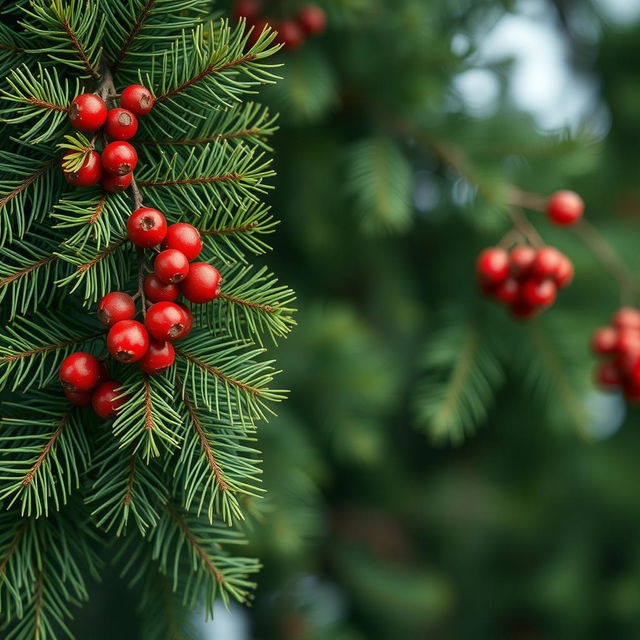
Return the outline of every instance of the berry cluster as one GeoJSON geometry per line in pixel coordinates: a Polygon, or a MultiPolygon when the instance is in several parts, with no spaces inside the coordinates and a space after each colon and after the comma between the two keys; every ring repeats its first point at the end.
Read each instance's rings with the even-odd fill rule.
{"type": "MultiPolygon", "coordinates": [[[[161,374],[173,365],[175,358],[173,342],[187,336],[193,325],[193,315],[186,305],[176,301],[181,293],[191,304],[203,304],[211,301],[220,295],[221,277],[217,269],[206,262],[193,262],[200,254],[203,244],[199,231],[188,223],[178,223],[168,226],[164,215],[158,210],[143,206],[131,214],[127,223],[128,238],[141,250],[155,248],[157,252],[154,263],[154,271],[145,278],[142,288],[143,322],[137,321],[136,299],[127,293],[115,291],[104,296],[96,308],[99,321],[109,329],[106,342],[108,353],[119,363],[137,363],[146,374],[153,375],[161,374]]],[[[68,398],[74,405],[87,406],[90,402],[101,417],[108,417],[114,414],[123,401],[115,392],[119,384],[106,381],[106,375],[99,374],[101,365],[95,357],[84,353],[75,353],[63,362],[60,372],[60,378],[68,398]]]]}
{"type": "Polygon", "coordinates": [[[83,352],[75,352],[67,357],[60,366],[59,377],[66,396],[75,406],[92,406],[94,410],[100,417],[105,418],[113,416],[126,399],[119,394],[120,383],[109,380],[109,374],[106,366],[93,355],[83,352]]]}
{"type": "Polygon", "coordinates": [[[488,248],[481,253],[477,261],[476,269],[480,287],[483,293],[508,306],[515,317],[526,319],[534,317],[553,304],[556,298],[558,289],[568,286],[573,279],[574,271],[573,265],[569,258],[553,247],[547,246],[536,249],[528,245],[518,245],[509,252],[499,247],[488,248]]]}
{"type": "Polygon", "coordinates": [[[237,20],[245,19],[248,25],[253,26],[253,30],[249,38],[249,46],[255,44],[265,28],[269,26],[277,32],[276,42],[291,50],[297,49],[303,45],[307,36],[316,36],[325,31],[327,22],[325,13],[320,7],[314,4],[305,4],[299,10],[295,19],[290,17],[280,20],[264,15],[263,0],[239,0],[234,5],[233,14],[237,20]]]}
{"type": "Polygon", "coordinates": [[[592,349],[597,354],[604,357],[598,365],[595,374],[596,381],[602,387],[609,390],[622,389],[627,399],[631,402],[640,402],[640,311],[630,307],[623,307],[613,315],[611,325],[600,328],[595,331],[592,338],[592,349]]]}
{"type": "Polygon", "coordinates": [[[104,190],[113,193],[123,191],[130,186],[138,160],[136,149],[127,141],[136,135],[138,128],[138,116],[143,116],[149,113],[153,106],[153,98],[150,91],[141,85],[129,85],[120,96],[121,107],[108,110],[106,103],[101,97],[92,93],[81,94],[74,99],[69,107],[68,114],[70,125],[78,131],[94,133],[102,132],[103,149],[101,154],[94,150],[88,152],[81,167],[72,171],[68,170],[69,161],[78,153],[70,150],[64,154],[62,161],[64,175],[68,182],[77,187],[89,187],[100,183],[104,190]]]}

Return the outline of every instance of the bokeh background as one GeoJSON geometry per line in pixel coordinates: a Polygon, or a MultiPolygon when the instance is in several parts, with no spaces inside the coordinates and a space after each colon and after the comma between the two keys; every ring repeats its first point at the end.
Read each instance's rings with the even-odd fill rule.
{"type": "MultiPolygon", "coordinates": [[[[544,196],[559,188],[575,188],[587,201],[587,214],[633,271],[640,274],[640,151],[640,0],[318,0],[329,16],[328,31],[296,51],[279,53],[283,81],[259,97],[281,112],[279,132],[268,142],[276,151],[277,178],[270,202],[282,222],[273,238],[275,252],[263,259],[299,293],[298,329],[277,350],[283,388],[291,389],[290,399],[260,434],[268,498],[253,506],[252,545],[265,564],[252,608],[223,611],[200,631],[203,640],[347,640],[615,638],[640,638],[640,422],[637,409],[593,387],[589,336],[619,306],[619,286],[571,232],[551,227],[539,213],[529,216],[547,242],[567,253],[576,265],[576,280],[547,314],[530,324],[517,323],[478,294],[473,275],[476,254],[509,230],[504,198],[511,184],[544,196]]],[[[124,586],[90,606],[123,608],[124,586]]],[[[265,1],[276,16],[295,12],[300,2],[265,1]]],[[[216,5],[228,13],[231,2],[216,5]]]]}

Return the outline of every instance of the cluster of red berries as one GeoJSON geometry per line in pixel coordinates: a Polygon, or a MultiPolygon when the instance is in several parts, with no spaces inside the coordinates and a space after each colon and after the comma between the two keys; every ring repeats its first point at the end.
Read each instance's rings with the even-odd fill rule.
{"type": "MultiPolygon", "coordinates": [[[[107,336],[107,352],[120,363],[137,363],[144,372],[150,375],[161,374],[173,365],[175,358],[173,342],[187,336],[193,327],[193,315],[186,305],[176,301],[181,293],[191,304],[204,304],[220,296],[221,276],[216,268],[206,262],[193,262],[201,252],[203,244],[199,231],[188,223],[178,223],[168,226],[164,215],[158,210],[148,207],[142,207],[132,213],[127,224],[128,237],[134,245],[143,249],[154,248],[158,250],[154,263],[154,271],[145,278],[142,288],[145,300],[149,305],[144,314],[144,323],[136,320],[137,311],[135,298],[124,292],[111,292],[102,298],[97,307],[98,320],[109,329],[107,336]]],[[[85,406],[91,403],[102,418],[114,415],[123,400],[115,393],[118,383],[103,382],[103,377],[95,376],[97,359],[84,353],[70,355],[62,364],[60,378],[68,398],[74,404],[85,406]]]]}
{"type": "Polygon", "coordinates": [[[484,293],[509,307],[514,316],[525,319],[534,317],[553,304],[556,298],[557,290],[568,286],[573,279],[574,271],[573,265],[569,258],[553,247],[547,246],[536,249],[528,245],[518,245],[509,252],[499,247],[488,248],[480,254],[476,267],[480,287],[484,293]]]}
{"type": "Polygon", "coordinates": [[[238,0],[234,6],[233,13],[236,20],[245,19],[248,25],[253,26],[253,30],[249,38],[248,45],[253,46],[268,25],[277,32],[276,42],[291,50],[297,49],[303,45],[307,36],[316,36],[325,31],[327,22],[325,13],[320,7],[314,4],[305,4],[299,10],[295,19],[289,18],[280,21],[264,15],[263,0],[238,0]]]}
{"type": "Polygon", "coordinates": [[[609,390],[622,389],[627,399],[631,402],[640,402],[640,311],[630,307],[623,307],[613,315],[611,325],[600,328],[595,331],[592,338],[592,349],[597,354],[604,357],[598,365],[595,374],[596,381],[602,387],[609,390]]]}
{"type": "Polygon", "coordinates": [[[109,375],[106,365],[102,363],[93,355],[83,352],[75,352],[67,357],[63,362],[60,368],[59,375],[66,397],[76,406],[92,406],[94,410],[100,417],[105,418],[113,416],[125,401],[118,391],[120,383],[109,380],[109,375]]]}
{"type": "Polygon", "coordinates": [[[63,157],[63,173],[68,182],[77,187],[89,187],[100,183],[104,190],[113,193],[123,191],[130,186],[138,160],[136,149],[127,141],[136,135],[138,128],[138,116],[144,116],[150,112],[154,102],[150,90],[140,85],[129,85],[120,96],[121,107],[108,110],[104,100],[96,94],[90,93],[81,94],[74,99],[69,107],[68,114],[70,125],[78,131],[96,133],[102,129],[104,146],[101,154],[94,150],[88,153],[81,167],[75,171],[65,170],[66,163],[74,152],[68,150],[63,157]],[[105,137],[113,140],[107,143],[105,137]]]}

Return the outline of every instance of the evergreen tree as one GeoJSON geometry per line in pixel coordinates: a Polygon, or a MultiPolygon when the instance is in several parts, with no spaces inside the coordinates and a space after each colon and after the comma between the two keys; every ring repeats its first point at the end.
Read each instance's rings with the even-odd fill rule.
{"type": "MultiPolygon", "coordinates": [[[[272,32],[267,29],[249,43],[249,29],[227,23],[206,0],[20,0],[1,3],[0,65],[3,81],[0,156],[0,386],[2,443],[0,453],[0,595],[4,639],[72,637],[70,618],[87,598],[106,563],[114,562],[132,588],[128,596],[142,612],[139,638],[185,638],[185,610],[201,604],[210,615],[216,599],[248,601],[260,563],[237,547],[246,543],[242,521],[261,492],[255,434],[258,422],[267,418],[284,393],[273,386],[275,370],[265,348],[291,331],[293,294],[263,266],[251,264],[254,256],[266,253],[276,222],[263,200],[273,174],[268,140],[275,128],[271,111],[249,100],[262,85],[274,82],[272,32]],[[115,382],[102,412],[94,393],[91,403],[103,415],[119,405],[115,419],[102,419],[86,405],[79,386],[65,395],[58,379],[62,362],[76,352],[104,358],[107,330],[96,320],[96,303],[114,289],[131,294],[150,328],[145,280],[154,252],[133,245],[126,221],[143,206],[160,209],[170,224],[184,222],[197,226],[204,245],[199,259],[213,264],[223,276],[222,293],[211,303],[190,306],[195,326],[187,338],[175,343],[175,364],[162,375],[108,357],[108,376],[115,382]],[[134,144],[140,158],[134,176],[123,170],[111,180],[130,182],[128,189],[115,192],[108,180],[87,188],[74,187],[86,177],[98,149],[105,172],[109,167],[104,133],[90,136],[99,126],[74,125],[76,97],[89,93],[113,107],[137,83],[152,90],[154,108],[142,118],[134,144]]],[[[115,143],[119,151],[130,150],[128,143],[115,143]]]]}

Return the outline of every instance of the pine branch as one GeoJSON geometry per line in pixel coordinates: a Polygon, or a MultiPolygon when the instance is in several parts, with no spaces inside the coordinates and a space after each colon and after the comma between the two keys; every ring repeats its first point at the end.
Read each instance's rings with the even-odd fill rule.
{"type": "Polygon", "coordinates": [[[266,402],[277,402],[284,399],[284,392],[271,390],[267,387],[276,373],[269,362],[259,362],[254,358],[264,352],[262,349],[247,350],[244,344],[234,341],[212,340],[208,332],[194,331],[188,338],[181,342],[176,351],[179,361],[179,374],[183,383],[183,389],[189,389],[198,406],[202,405],[215,413],[219,419],[227,412],[232,425],[239,421],[242,425],[252,427],[255,419],[266,419],[268,413],[274,414],[266,402]]]}
{"type": "Polygon", "coordinates": [[[90,77],[96,80],[101,77],[98,69],[101,52],[100,45],[105,24],[105,16],[100,10],[100,4],[94,0],[33,0],[29,9],[24,9],[25,14],[32,20],[26,20],[23,24],[27,31],[47,41],[47,46],[32,49],[37,53],[46,54],[55,61],[66,65],[79,73],[83,77],[90,77]]]}
{"type": "Polygon", "coordinates": [[[23,392],[35,385],[40,388],[44,387],[57,376],[58,369],[63,359],[79,346],[90,350],[97,339],[104,336],[104,331],[96,331],[96,324],[89,324],[84,317],[68,317],[64,323],[60,323],[58,315],[41,313],[33,316],[33,319],[20,318],[7,327],[4,334],[0,334],[0,389],[8,387],[14,391],[19,389],[23,392]]]}
{"type": "Polygon", "coordinates": [[[502,369],[478,322],[476,318],[465,325],[455,324],[437,334],[427,348],[424,364],[427,372],[414,401],[419,425],[426,427],[437,442],[449,441],[455,444],[460,442],[485,418],[495,392],[503,380],[502,369]]]}
{"type": "Polygon", "coordinates": [[[0,420],[3,431],[3,445],[0,449],[0,499],[7,501],[9,507],[20,501],[22,516],[48,516],[52,509],[57,511],[65,504],[74,489],[78,489],[81,475],[87,469],[89,456],[88,442],[77,411],[71,410],[68,402],[57,393],[31,394],[25,403],[4,403],[3,408],[8,414],[0,420]],[[41,406],[48,406],[44,413],[41,406]]]}
{"type": "Polygon", "coordinates": [[[170,452],[179,446],[180,439],[176,431],[181,418],[172,406],[173,392],[173,381],[170,376],[156,376],[150,377],[140,372],[131,372],[123,381],[122,388],[128,397],[113,424],[113,433],[119,440],[121,448],[130,449],[139,454],[147,464],[153,458],[160,456],[160,446],[170,452]]]}

